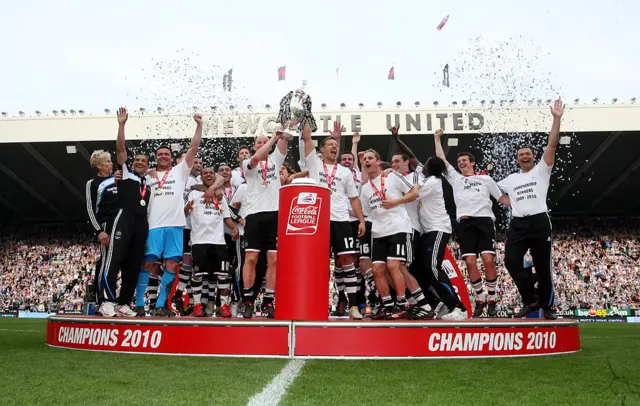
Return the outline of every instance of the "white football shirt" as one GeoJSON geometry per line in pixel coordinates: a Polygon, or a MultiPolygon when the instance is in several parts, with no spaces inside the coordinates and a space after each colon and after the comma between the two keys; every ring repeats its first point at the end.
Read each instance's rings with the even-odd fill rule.
{"type": "Polygon", "coordinates": [[[165,177],[166,171],[157,172],[153,179],[147,174],[147,181],[151,188],[152,192],[148,215],[149,229],[164,227],[185,227],[186,223],[184,212],[184,194],[187,181],[191,169],[187,165],[186,160],[182,160],[184,161],[170,169],[162,188],[159,188],[159,182],[165,177]]]}
{"type": "Polygon", "coordinates": [[[456,216],[458,221],[463,217],[489,217],[495,220],[492,208],[491,196],[497,200],[503,195],[494,180],[489,175],[480,175],[464,176],[455,170],[451,165],[447,165],[447,172],[444,176],[452,186],[456,208],[456,216]]]}
{"type": "Polygon", "coordinates": [[[328,173],[325,173],[325,166],[322,159],[321,160],[314,151],[305,158],[306,165],[309,172],[309,177],[320,183],[320,185],[329,187],[331,190],[331,212],[330,221],[349,222],[349,214],[347,208],[347,203],[350,208],[350,198],[354,198],[359,196],[358,191],[353,180],[353,176],[350,170],[339,164],[334,165],[330,164],[326,164],[326,169],[328,173]]]}
{"type": "Polygon", "coordinates": [[[234,168],[231,172],[231,179],[230,179],[232,187],[236,190],[241,184],[245,182],[245,179],[241,167],[236,167],[238,168],[234,168]]]}
{"type": "Polygon", "coordinates": [[[444,196],[442,186],[442,182],[438,177],[430,176],[420,182],[420,187],[418,203],[420,214],[420,221],[422,233],[426,233],[434,231],[440,231],[451,234],[452,230],[451,220],[445,208],[444,196]]]}
{"type": "Polygon", "coordinates": [[[193,209],[190,214],[192,227],[191,232],[191,245],[202,244],[208,244],[225,245],[224,230],[224,219],[230,217],[229,209],[225,199],[222,199],[219,203],[218,209],[216,209],[214,204],[205,204],[204,199],[204,193],[200,191],[191,191],[188,197],[188,201],[194,201],[193,209]]]}
{"type": "MultiPolygon", "coordinates": [[[[358,197],[360,194],[362,186],[361,177],[361,172],[358,171],[354,169],[351,169],[350,171],[352,175],[354,183],[358,192],[358,197]]],[[[347,201],[347,205],[346,203],[347,210],[352,210],[352,208],[350,202],[351,201],[347,201]]],[[[349,221],[353,222],[358,220],[356,217],[350,216],[349,217],[349,221]]],[[[363,212],[363,216],[366,217],[364,214],[363,212]]]]}
{"type": "MultiPolygon", "coordinates": [[[[419,217],[419,204],[418,200],[405,204],[409,218],[410,216],[412,226],[414,230],[420,231],[422,227],[421,228],[419,217]]],[[[405,180],[409,183],[413,185],[419,184],[420,180],[420,173],[416,171],[417,172],[410,172],[404,175],[405,180]]]]}
{"type": "MultiPolygon", "coordinates": [[[[235,188],[232,186],[228,187],[223,187],[223,193],[225,202],[226,201],[227,205],[230,205],[232,200],[235,188]]],[[[232,235],[233,235],[233,230],[230,228],[225,224],[224,226],[224,230],[225,234],[232,235]]]]}
{"type": "MultiPolygon", "coordinates": [[[[234,206],[234,204],[238,203],[240,204],[240,208],[238,213],[241,218],[246,218],[246,212],[244,203],[246,195],[247,184],[243,182],[236,190],[230,202],[231,206],[234,206]]],[[[244,235],[244,226],[238,222],[237,225],[239,231],[239,235],[244,235]]]]}
{"type": "Polygon", "coordinates": [[[380,238],[400,233],[412,233],[412,227],[411,221],[404,204],[388,209],[382,207],[382,198],[373,190],[372,182],[379,192],[383,194],[386,200],[396,200],[400,198],[411,190],[413,185],[406,181],[403,176],[394,172],[392,172],[386,176],[379,175],[362,186],[361,199],[363,210],[369,214],[368,220],[372,222],[372,234],[373,238],[380,238]],[[384,178],[384,192],[382,192],[381,182],[384,178]]]}
{"type": "MultiPolygon", "coordinates": [[[[196,177],[195,177],[190,174],[187,180],[187,181],[184,194],[185,198],[185,204],[186,204],[188,200],[188,196],[191,191],[191,186],[202,184],[201,178],[200,176],[196,177]]],[[[185,221],[186,219],[186,224],[185,228],[187,229],[191,229],[190,218],[189,216],[186,216],[185,221]]]]}
{"type": "Polygon", "coordinates": [[[524,217],[548,212],[547,201],[547,195],[553,166],[549,167],[543,159],[531,170],[526,173],[520,172],[512,174],[498,183],[498,187],[510,197],[512,214],[515,217],[524,217]]]}
{"type": "Polygon", "coordinates": [[[250,165],[250,158],[243,161],[242,166],[247,184],[246,199],[243,203],[247,216],[256,213],[278,211],[279,207],[279,198],[280,180],[279,173],[285,157],[276,146],[274,151],[269,155],[267,161],[261,161],[254,169],[250,165]],[[262,168],[266,168],[266,177],[267,187],[263,186],[265,179],[262,168]]]}

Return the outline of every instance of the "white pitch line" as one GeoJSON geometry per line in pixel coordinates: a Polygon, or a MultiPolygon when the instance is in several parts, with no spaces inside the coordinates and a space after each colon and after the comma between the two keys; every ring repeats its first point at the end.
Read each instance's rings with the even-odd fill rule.
{"type": "Polygon", "coordinates": [[[40,333],[44,331],[34,330],[27,330],[9,329],[0,329],[0,331],[11,332],[25,332],[36,333],[40,333]]]}
{"type": "Polygon", "coordinates": [[[276,406],[282,399],[293,382],[300,374],[302,369],[306,362],[305,360],[290,360],[285,366],[278,375],[274,377],[270,384],[265,387],[260,393],[255,395],[249,399],[248,406],[276,406]]]}

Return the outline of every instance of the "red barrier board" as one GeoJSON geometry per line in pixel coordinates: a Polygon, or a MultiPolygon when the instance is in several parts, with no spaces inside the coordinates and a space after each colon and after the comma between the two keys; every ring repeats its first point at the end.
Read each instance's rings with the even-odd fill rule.
{"type": "Polygon", "coordinates": [[[580,350],[579,326],[562,327],[527,327],[523,326],[505,327],[434,327],[412,326],[407,323],[401,325],[395,323],[384,328],[372,326],[359,328],[346,326],[328,327],[295,325],[295,357],[332,358],[371,358],[375,357],[388,358],[434,358],[501,357],[526,356],[575,352],[580,350]]]}
{"type": "MultiPolygon", "coordinates": [[[[199,324],[148,322],[137,324],[111,324],[103,322],[97,323],[90,321],[84,322],[49,321],[47,325],[47,344],[51,346],[86,350],[177,355],[210,355],[260,357],[289,356],[289,323],[262,323],[256,322],[252,325],[239,323],[199,324]]],[[[124,319],[115,319],[118,323],[124,319]]]]}

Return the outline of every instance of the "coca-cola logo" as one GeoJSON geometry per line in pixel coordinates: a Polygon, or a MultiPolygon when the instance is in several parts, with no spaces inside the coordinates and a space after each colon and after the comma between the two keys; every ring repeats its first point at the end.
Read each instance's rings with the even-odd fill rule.
{"type": "Polygon", "coordinates": [[[308,205],[304,206],[294,206],[292,209],[291,214],[296,215],[317,215],[318,213],[318,207],[316,206],[311,206],[308,205]]]}
{"type": "Polygon", "coordinates": [[[316,234],[318,225],[322,200],[314,193],[301,193],[293,198],[291,202],[287,225],[286,234],[305,235],[311,235],[316,234]]]}

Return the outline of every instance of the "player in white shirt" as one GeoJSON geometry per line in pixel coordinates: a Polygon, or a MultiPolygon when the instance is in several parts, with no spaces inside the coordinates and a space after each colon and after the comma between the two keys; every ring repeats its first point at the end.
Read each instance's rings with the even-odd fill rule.
{"type": "MultiPolygon", "coordinates": [[[[303,137],[305,145],[305,162],[309,176],[321,185],[329,188],[331,192],[330,244],[336,259],[335,279],[344,281],[344,286],[349,304],[349,314],[352,319],[363,319],[359,311],[356,298],[357,286],[357,275],[354,263],[354,255],[356,251],[356,238],[363,236],[365,232],[365,225],[358,190],[355,184],[350,170],[337,163],[339,145],[335,137],[327,137],[320,142],[320,150],[323,159],[318,157],[311,136],[311,130],[308,122],[303,129],[303,137]],[[353,235],[347,207],[348,201],[359,223],[357,235],[353,235]]],[[[335,131],[340,131],[341,127],[340,122],[334,122],[335,131]]]]}
{"type": "Polygon", "coordinates": [[[361,197],[364,212],[369,213],[369,217],[372,223],[372,252],[373,269],[376,286],[383,302],[384,310],[378,317],[391,319],[406,318],[405,280],[400,268],[401,263],[406,262],[412,229],[411,221],[404,204],[414,200],[418,197],[418,186],[410,184],[400,175],[394,172],[384,176],[380,168],[380,156],[375,150],[368,150],[364,152],[363,163],[369,181],[362,186],[361,197]],[[385,274],[387,270],[390,275],[397,295],[395,309],[385,274]]]}
{"type": "MultiPolygon", "coordinates": [[[[183,230],[183,254],[177,279],[174,282],[169,298],[171,309],[176,315],[184,315],[185,310],[184,307],[183,293],[186,289],[192,274],[192,260],[190,240],[190,235],[191,229],[190,218],[186,215],[185,222],[186,226],[183,230]]],[[[193,166],[188,177],[184,193],[185,203],[188,195],[191,190],[192,186],[202,184],[201,176],[202,166],[202,159],[195,156],[193,166]]],[[[186,152],[180,155],[176,160],[178,164],[183,161],[186,154],[186,152]]]]}
{"type": "Polygon", "coordinates": [[[273,303],[276,279],[277,244],[279,197],[280,182],[279,173],[287,152],[287,142],[280,131],[269,138],[262,136],[257,137],[254,144],[255,154],[242,162],[241,167],[244,173],[247,184],[246,194],[242,204],[246,214],[245,221],[245,237],[246,241],[245,262],[243,269],[243,287],[242,294],[244,318],[251,318],[254,310],[253,298],[254,294],[253,289],[258,258],[261,251],[267,251],[266,289],[262,304],[263,309],[269,319],[274,317],[273,303]],[[277,142],[275,150],[271,151],[277,142]]]}
{"type": "Polygon", "coordinates": [[[236,189],[243,183],[245,182],[245,178],[244,171],[241,165],[244,160],[249,158],[250,154],[249,147],[245,146],[241,146],[237,151],[236,156],[239,166],[235,168],[231,171],[231,183],[233,188],[236,189]]]}
{"type": "MultiPolygon", "coordinates": [[[[204,315],[201,293],[203,278],[213,279],[217,285],[218,295],[221,300],[220,317],[231,318],[230,301],[230,290],[232,281],[230,273],[230,267],[224,230],[225,226],[232,230],[232,239],[238,239],[237,227],[231,218],[230,210],[224,197],[219,201],[215,199],[210,203],[206,203],[203,191],[194,190],[189,193],[188,198],[189,204],[188,215],[191,219],[192,230],[191,235],[191,241],[195,271],[191,281],[195,305],[192,315],[197,318],[204,315]]],[[[216,175],[212,168],[205,168],[202,172],[203,186],[210,187],[213,183],[216,175]]],[[[216,288],[210,284],[209,289],[216,288]]]]}
{"type": "Polygon", "coordinates": [[[555,153],[559,139],[561,121],[564,110],[563,102],[558,99],[551,108],[553,119],[550,135],[542,159],[534,166],[535,158],[531,149],[526,147],[519,149],[517,159],[521,171],[510,175],[498,183],[499,188],[509,196],[512,218],[506,235],[505,252],[505,264],[520,293],[524,307],[514,316],[523,317],[542,307],[545,319],[557,319],[554,307],[554,291],[551,266],[552,254],[552,228],[547,205],[547,196],[555,153]],[[530,250],[538,282],[538,295],[530,282],[530,276],[523,266],[523,258],[528,250],[530,250]]]}
{"type": "Polygon", "coordinates": [[[203,128],[202,116],[198,114],[193,116],[197,124],[194,137],[183,161],[172,168],[171,149],[165,146],[159,147],[156,151],[156,169],[151,176],[147,176],[147,181],[151,189],[151,199],[148,210],[149,230],[144,264],[138,280],[137,294],[143,295],[149,280],[149,273],[156,270],[154,263],[164,258],[165,271],[161,278],[158,297],[153,313],[158,316],[174,316],[174,313],[165,307],[168,291],[178,271],[183,249],[183,229],[186,225],[183,200],[186,183],[200,145],[203,128]]]}
{"type": "Polygon", "coordinates": [[[470,152],[460,152],[457,157],[458,173],[447,161],[441,143],[442,130],[438,129],[434,135],[436,155],[446,163],[447,169],[445,177],[452,187],[456,205],[457,233],[461,254],[465,262],[471,284],[476,293],[476,305],[473,316],[480,317],[486,304],[489,317],[495,317],[497,313],[496,302],[497,273],[495,262],[495,216],[492,209],[493,204],[490,197],[504,203],[506,198],[502,193],[493,179],[487,175],[476,175],[474,170],[475,158],[470,152]],[[481,257],[485,272],[487,294],[485,294],[482,278],[477,263],[478,253],[481,257]]]}
{"type": "MultiPolygon", "coordinates": [[[[443,189],[443,178],[446,171],[446,165],[443,160],[437,157],[433,157],[428,159],[420,174],[418,207],[421,232],[417,249],[420,255],[415,256],[419,271],[423,273],[428,284],[434,288],[447,309],[442,316],[439,311],[435,316],[447,320],[461,320],[467,318],[467,311],[461,302],[447,274],[442,267],[448,241],[452,233],[452,227],[451,220],[446,210],[443,189]]],[[[416,319],[433,318],[432,313],[427,311],[426,306],[422,305],[416,305],[410,311],[410,318],[416,319]]]]}

